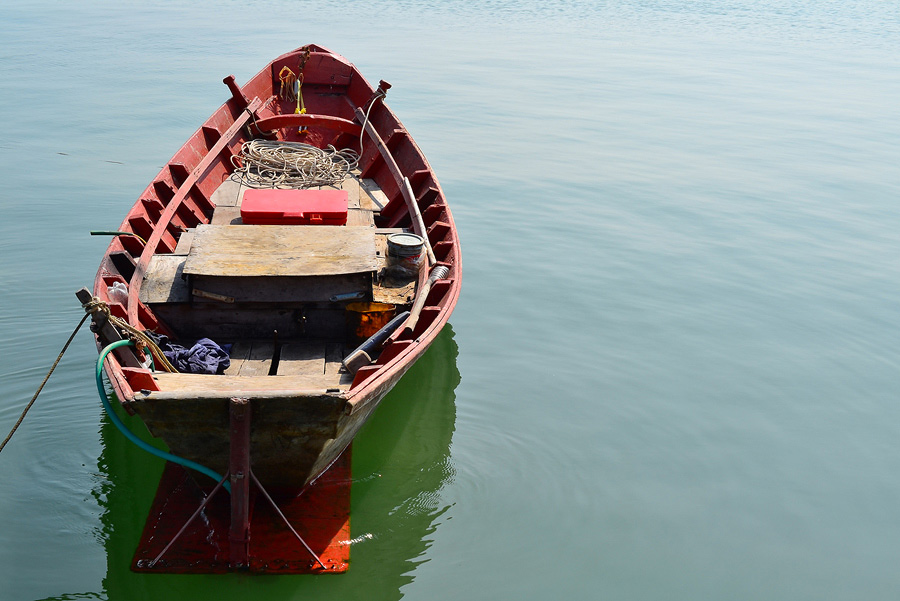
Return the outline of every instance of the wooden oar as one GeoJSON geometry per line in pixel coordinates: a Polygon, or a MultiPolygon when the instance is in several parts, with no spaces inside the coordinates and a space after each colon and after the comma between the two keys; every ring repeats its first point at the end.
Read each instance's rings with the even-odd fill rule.
{"type": "Polygon", "coordinates": [[[408,178],[404,177],[403,184],[404,196],[415,225],[414,229],[424,240],[424,244],[429,266],[436,264],[436,259],[428,237],[428,233],[425,226],[420,210],[408,178]]]}

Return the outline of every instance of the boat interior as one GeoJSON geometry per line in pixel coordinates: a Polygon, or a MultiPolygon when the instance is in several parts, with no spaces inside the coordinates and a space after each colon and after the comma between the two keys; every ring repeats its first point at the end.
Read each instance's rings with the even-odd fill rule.
{"type": "Polygon", "coordinates": [[[161,330],[185,346],[200,338],[209,338],[221,345],[230,345],[230,364],[220,376],[156,372],[152,375],[160,392],[202,390],[206,393],[255,390],[348,390],[354,376],[342,368],[342,359],[362,341],[359,331],[373,333],[371,325],[360,330],[360,321],[381,324],[414,300],[415,278],[378,277],[387,263],[387,235],[409,229],[376,227],[374,218],[389,201],[373,180],[360,178],[358,169],[346,175],[340,186],[322,187],[347,191],[347,225],[245,225],[241,215],[241,202],[248,187],[236,178],[227,178],[211,196],[215,207],[210,222],[182,232],[173,253],[153,255],[140,288],[140,300],[160,318],[161,330]]]}

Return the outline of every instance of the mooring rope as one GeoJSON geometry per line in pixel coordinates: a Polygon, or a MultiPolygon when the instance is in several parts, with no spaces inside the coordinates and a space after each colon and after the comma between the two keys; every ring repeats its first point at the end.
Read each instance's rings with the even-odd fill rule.
{"type": "Polygon", "coordinates": [[[322,149],[300,142],[252,140],[243,144],[240,155],[232,156],[232,162],[235,168],[232,179],[253,188],[310,188],[320,186],[339,186],[349,172],[357,166],[358,154],[350,149],[339,150],[329,145],[328,149],[322,149]]]}
{"type": "Polygon", "coordinates": [[[20,426],[67,350],[79,330],[87,319],[94,313],[103,313],[110,322],[121,331],[127,333],[130,339],[136,346],[145,348],[149,350],[154,361],[154,365],[159,365],[166,371],[177,373],[177,369],[170,363],[156,343],[145,333],[138,330],[122,319],[111,314],[108,305],[94,296],[90,302],[84,304],[85,314],[81,319],[64,345],[62,349],[30,401],[24,409],[9,433],[0,445],[0,453],[2,451],[20,426]]]}
{"type": "Polygon", "coordinates": [[[18,420],[9,433],[0,445],[0,453],[2,451],[14,434],[24,420],[28,412],[35,402],[38,396],[54,371],[77,333],[83,324],[90,315],[90,313],[86,313],[82,318],[68,339],[48,372],[34,394],[31,400],[26,406],[18,420]]]}
{"type": "Polygon", "coordinates": [[[91,301],[82,306],[89,313],[94,313],[99,312],[104,314],[111,324],[122,332],[127,333],[129,338],[134,342],[136,347],[141,351],[145,349],[149,350],[154,361],[154,365],[158,365],[165,371],[172,373],[178,373],[178,371],[165,356],[154,340],[144,332],[133,327],[125,320],[111,314],[110,310],[108,305],[97,297],[93,297],[91,301]]]}

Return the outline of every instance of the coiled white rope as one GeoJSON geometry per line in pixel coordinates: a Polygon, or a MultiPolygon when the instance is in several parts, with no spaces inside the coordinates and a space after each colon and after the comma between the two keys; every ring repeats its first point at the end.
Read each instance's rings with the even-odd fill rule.
{"type": "Polygon", "coordinates": [[[330,145],[327,149],[321,149],[311,145],[299,142],[257,140],[243,143],[240,154],[231,158],[235,169],[231,178],[249,187],[256,188],[310,188],[320,186],[339,186],[349,172],[357,166],[359,155],[351,149],[339,150],[330,145]]]}

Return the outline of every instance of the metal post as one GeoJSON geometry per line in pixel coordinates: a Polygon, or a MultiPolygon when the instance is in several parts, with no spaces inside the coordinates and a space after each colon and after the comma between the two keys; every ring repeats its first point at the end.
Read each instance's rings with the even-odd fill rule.
{"type": "Polygon", "coordinates": [[[248,398],[230,398],[230,455],[229,470],[231,482],[231,523],[229,533],[229,541],[230,547],[229,562],[230,568],[243,568],[249,566],[249,528],[250,456],[250,440],[251,406],[248,398]]]}

